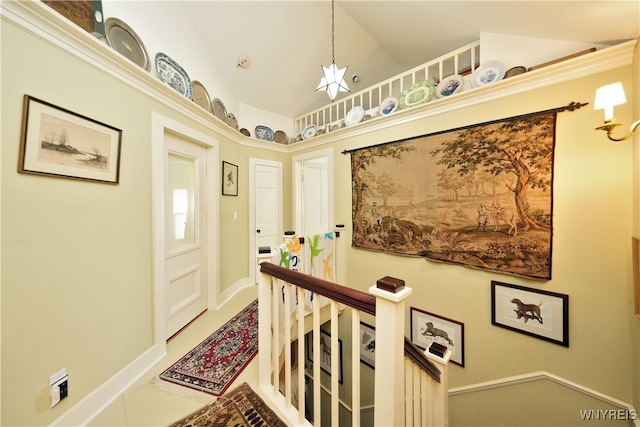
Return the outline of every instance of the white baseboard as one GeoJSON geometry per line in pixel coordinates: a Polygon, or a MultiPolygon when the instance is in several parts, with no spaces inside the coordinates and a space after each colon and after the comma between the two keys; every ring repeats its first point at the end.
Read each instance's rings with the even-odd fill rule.
{"type": "Polygon", "coordinates": [[[234,295],[244,289],[253,286],[257,286],[252,279],[247,277],[237,281],[226,290],[220,294],[219,303],[217,308],[219,308],[232,299],[234,295]]]}
{"type": "MultiPolygon", "coordinates": [[[[449,397],[504,387],[542,380],[546,380],[551,381],[608,404],[630,412],[636,413],[634,407],[630,404],[605,394],[581,385],[558,376],[544,371],[538,371],[525,374],[503,378],[486,382],[468,385],[449,389],[448,393],[449,397]]],[[[640,420],[636,418],[633,422],[636,427],[640,427],[640,420]]]]}
{"type": "Polygon", "coordinates": [[[99,414],[161,359],[166,355],[166,343],[162,342],[153,346],[142,354],[135,360],[88,395],[61,416],[51,423],[50,426],[85,426],[94,418],[99,414]]]}

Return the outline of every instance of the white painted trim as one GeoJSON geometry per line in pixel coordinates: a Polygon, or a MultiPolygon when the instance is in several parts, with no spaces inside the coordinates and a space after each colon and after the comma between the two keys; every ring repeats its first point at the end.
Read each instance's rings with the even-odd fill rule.
{"type": "Polygon", "coordinates": [[[88,424],[98,415],[147,372],[166,355],[166,345],[164,341],[156,344],[139,356],[139,357],[93,391],[87,395],[70,409],[50,424],[50,426],[84,426],[88,424]]]}
{"type": "Polygon", "coordinates": [[[219,304],[218,308],[222,306],[231,300],[236,294],[242,290],[256,285],[250,277],[246,277],[241,279],[237,281],[231,286],[220,294],[219,300],[219,304]]]}
{"type": "Polygon", "coordinates": [[[149,97],[164,104],[167,108],[185,115],[202,125],[241,145],[279,152],[289,151],[284,145],[246,137],[210,113],[157,79],[154,74],[141,68],[110,47],[107,43],[100,41],[40,1],[28,0],[1,0],[0,5],[0,17],[47,43],[68,53],[87,64],[107,74],[139,91],[149,97]]]}
{"type": "MultiPolygon", "coordinates": [[[[548,380],[608,404],[630,411],[635,411],[634,407],[630,404],[597,391],[545,371],[539,371],[483,382],[449,389],[449,397],[478,392],[499,388],[506,387],[543,380],[548,380]]],[[[636,419],[634,425],[640,427],[640,420],[636,419]]]]}
{"type": "Polygon", "coordinates": [[[300,233],[302,230],[302,182],[301,178],[302,172],[302,163],[307,160],[323,157],[327,158],[328,192],[328,230],[332,230],[335,226],[334,203],[334,180],[333,157],[333,147],[328,147],[316,151],[310,152],[292,157],[292,184],[293,194],[292,205],[294,222],[295,226],[294,231],[300,233]]]}
{"type": "MultiPolygon", "coordinates": [[[[447,97],[433,100],[427,103],[394,113],[388,116],[379,116],[354,126],[347,127],[302,141],[289,146],[291,153],[330,144],[357,136],[375,132],[402,124],[434,116],[494,100],[500,99],[554,85],[632,65],[634,49],[638,41],[634,39],[594,52],[529,72],[485,86],[457,94],[453,97],[447,97]]],[[[567,102],[592,102],[592,99],[574,99],[567,102]]],[[[549,108],[554,108],[558,105],[550,105],[549,108]]]]}
{"type": "MultiPolygon", "coordinates": [[[[246,137],[158,80],[155,76],[137,66],[104,43],[98,40],[39,1],[2,0],[0,4],[0,15],[5,19],[46,42],[74,55],[79,59],[163,103],[169,108],[184,114],[210,129],[223,135],[239,145],[278,152],[292,153],[329,144],[359,135],[371,133],[405,123],[510,96],[632,65],[634,50],[638,41],[634,39],[584,55],[551,65],[482,87],[460,93],[453,97],[442,98],[383,117],[377,117],[357,125],[341,129],[290,145],[276,144],[246,137]]],[[[590,102],[593,100],[570,100],[577,102],[590,102]]]]}
{"type": "Polygon", "coordinates": [[[249,206],[248,225],[250,242],[249,240],[249,278],[255,283],[257,283],[257,259],[256,254],[257,250],[256,246],[255,227],[255,217],[256,213],[255,200],[255,178],[254,169],[256,165],[263,165],[276,167],[278,171],[278,197],[279,201],[278,236],[284,235],[283,226],[283,162],[260,159],[251,157],[248,162],[249,166],[249,206]]]}
{"type": "Polygon", "coordinates": [[[204,146],[207,148],[207,251],[207,291],[208,299],[207,304],[209,309],[217,308],[220,295],[219,284],[220,280],[219,231],[220,227],[219,218],[219,199],[216,192],[220,188],[219,159],[219,142],[213,138],[192,129],[181,123],[156,112],[152,112],[152,176],[153,230],[154,311],[155,331],[154,339],[156,343],[166,341],[166,317],[165,308],[166,304],[165,273],[165,234],[164,201],[165,167],[164,157],[165,143],[164,132],[170,132],[204,146]]]}

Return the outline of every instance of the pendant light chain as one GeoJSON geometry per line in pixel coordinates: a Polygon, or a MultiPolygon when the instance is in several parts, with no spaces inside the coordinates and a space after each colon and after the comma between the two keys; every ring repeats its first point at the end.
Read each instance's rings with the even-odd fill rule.
{"type": "Polygon", "coordinates": [[[334,0],[332,0],[332,12],[331,16],[332,24],[331,30],[332,38],[332,63],[335,63],[335,40],[334,42],[335,36],[335,23],[334,10],[335,4],[334,0]]]}
{"type": "Polygon", "coordinates": [[[331,34],[332,62],[329,67],[322,66],[323,74],[319,84],[316,89],[318,91],[326,91],[333,103],[338,92],[349,92],[349,88],[343,79],[348,67],[338,68],[335,62],[335,1],[331,0],[331,34]]]}

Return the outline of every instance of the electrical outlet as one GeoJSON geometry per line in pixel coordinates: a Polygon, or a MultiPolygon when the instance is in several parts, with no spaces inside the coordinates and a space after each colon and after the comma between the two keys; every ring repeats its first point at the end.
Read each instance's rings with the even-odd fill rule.
{"type": "Polygon", "coordinates": [[[49,382],[50,384],[51,407],[53,407],[59,403],[63,399],[68,396],[68,375],[65,368],[50,376],[49,382]]]}

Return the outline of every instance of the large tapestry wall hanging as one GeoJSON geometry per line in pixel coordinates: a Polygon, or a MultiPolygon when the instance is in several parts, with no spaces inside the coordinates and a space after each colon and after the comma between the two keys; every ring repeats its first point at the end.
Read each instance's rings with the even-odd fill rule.
{"type": "Polygon", "coordinates": [[[551,280],[553,173],[556,117],[558,109],[500,120],[350,151],[352,171],[352,193],[353,247],[395,254],[418,257],[541,280],[551,280]]]}

